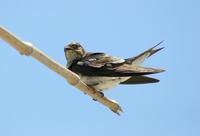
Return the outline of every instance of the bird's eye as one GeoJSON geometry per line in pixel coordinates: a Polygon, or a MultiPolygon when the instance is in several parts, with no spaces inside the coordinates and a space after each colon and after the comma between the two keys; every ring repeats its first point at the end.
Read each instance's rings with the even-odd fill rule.
{"type": "Polygon", "coordinates": [[[76,45],[74,44],[70,46],[72,47],[70,48],[76,49],[80,48],[76,45]]]}

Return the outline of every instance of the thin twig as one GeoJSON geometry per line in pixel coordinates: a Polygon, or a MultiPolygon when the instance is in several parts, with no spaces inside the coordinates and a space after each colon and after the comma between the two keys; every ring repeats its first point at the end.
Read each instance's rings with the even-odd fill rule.
{"type": "Polygon", "coordinates": [[[20,54],[28,56],[31,56],[45,65],[49,68],[54,71],[61,76],[67,80],[69,84],[73,85],[74,86],[80,90],[87,94],[101,103],[106,106],[114,112],[119,115],[122,110],[118,103],[116,101],[108,99],[108,98],[102,96],[98,91],[93,88],[88,86],[83,82],[80,80],[79,76],[66,68],[54,60],[52,59],[40,50],[33,46],[33,44],[23,41],[19,38],[14,35],[4,28],[0,26],[0,38],[7,42],[8,43],[14,48],[20,52],[20,54]]]}

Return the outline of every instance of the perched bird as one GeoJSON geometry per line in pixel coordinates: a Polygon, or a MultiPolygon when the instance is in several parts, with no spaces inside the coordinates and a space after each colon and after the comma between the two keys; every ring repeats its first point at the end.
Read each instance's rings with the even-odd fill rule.
{"type": "Polygon", "coordinates": [[[97,90],[101,92],[102,92],[107,89],[111,88],[118,85],[119,84],[139,84],[152,83],[159,82],[159,80],[145,76],[144,75],[159,73],[165,71],[161,69],[151,68],[142,67],[140,66],[144,60],[160,50],[164,47],[156,49],[157,46],[162,43],[162,42],[140,54],[134,57],[129,58],[127,59],[123,59],[116,57],[114,57],[104,53],[94,53],[86,52],[82,46],[79,43],[73,42],[65,46],[64,49],[65,56],[67,60],[67,68],[74,72],[80,76],[81,80],[89,86],[91,86],[97,90]]]}

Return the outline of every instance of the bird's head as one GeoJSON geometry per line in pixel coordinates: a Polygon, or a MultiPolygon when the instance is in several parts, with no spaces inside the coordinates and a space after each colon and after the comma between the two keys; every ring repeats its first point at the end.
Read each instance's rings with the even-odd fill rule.
{"type": "Polygon", "coordinates": [[[73,61],[81,58],[85,56],[86,54],[85,50],[84,49],[79,43],[75,42],[72,42],[70,43],[64,47],[65,56],[68,62],[68,65],[72,63],[73,61]]]}

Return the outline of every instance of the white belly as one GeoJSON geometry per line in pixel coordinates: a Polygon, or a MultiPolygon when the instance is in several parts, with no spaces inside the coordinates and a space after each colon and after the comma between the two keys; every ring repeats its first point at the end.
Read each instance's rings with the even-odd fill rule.
{"type": "Polygon", "coordinates": [[[98,77],[92,76],[93,77],[84,76],[80,76],[81,80],[88,85],[89,85],[100,91],[105,91],[103,90],[108,89],[116,86],[121,82],[123,82],[130,78],[131,77],[104,77],[96,76],[98,77]]]}

